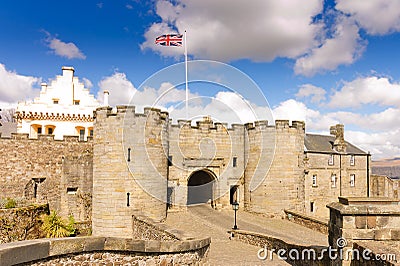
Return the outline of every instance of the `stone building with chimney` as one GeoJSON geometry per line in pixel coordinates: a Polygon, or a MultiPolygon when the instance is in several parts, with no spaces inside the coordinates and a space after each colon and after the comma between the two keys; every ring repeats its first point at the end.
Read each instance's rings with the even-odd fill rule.
{"type": "Polygon", "coordinates": [[[17,121],[17,133],[28,133],[30,138],[37,138],[39,134],[54,135],[55,139],[63,140],[63,136],[78,136],[82,140],[86,140],[87,137],[93,135],[93,111],[100,105],[94,97],[79,79],[74,76],[74,67],[63,67],[62,68],[62,75],[55,78],[49,85],[46,83],[41,83],[41,87],[40,96],[29,102],[19,102],[16,111],[15,117],[17,121]]]}
{"type": "Polygon", "coordinates": [[[370,178],[370,155],[345,140],[343,124],[331,127],[330,136],[305,133],[305,122],[284,120],[268,121],[256,121],[252,123],[227,125],[213,122],[209,116],[198,121],[180,120],[174,125],[168,113],[154,108],[145,108],[143,113],[137,113],[134,106],[118,106],[114,109],[105,102],[103,108],[75,77],[73,68],[63,66],[63,75],[58,77],[49,86],[42,84],[41,96],[32,103],[21,103],[17,109],[18,131],[9,138],[0,138],[0,162],[4,167],[0,169],[0,186],[3,197],[22,197],[41,202],[49,202],[52,209],[57,209],[65,216],[72,214],[80,220],[91,219],[93,235],[112,235],[123,237],[132,233],[132,215],[139,214],[158,220],[165,219],[169,210],[184,211],[188,205],[207,203],[214,208],[231,208],[231,204],[236,201],[247,211],[278,216],[283,215],[286,209],[321,218],[329,217],[326,204],[337,201],[337,197],[357,196],[362,197],[369,196],[370,178]]]}

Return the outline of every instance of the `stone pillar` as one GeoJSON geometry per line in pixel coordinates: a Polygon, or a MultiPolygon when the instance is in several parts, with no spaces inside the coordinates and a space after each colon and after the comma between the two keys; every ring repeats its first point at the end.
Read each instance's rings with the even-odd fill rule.
{"type": "Polygon", "coordinates": [[[347,198],[339,197],[339,202],[330,203],[326,206],[330,209],[329,234],[329,243],[330,247],[337,250],[337,254],[343,254],[341,260],[339,256],[336,259],[332,260],[331,265],[352,265],[350,253],[353,249],[355,242],[361,240],[377,241],[400,240],[400,219],[399,200],[383,198],[349,197],[347,198]]]}

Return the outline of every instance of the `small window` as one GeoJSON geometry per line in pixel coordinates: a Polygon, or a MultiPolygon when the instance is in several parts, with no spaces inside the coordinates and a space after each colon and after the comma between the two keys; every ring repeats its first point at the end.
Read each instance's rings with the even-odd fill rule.
{"type": "Polygon", "coordinates": [[[314,202],[310,202],[310,212],[314,212],[314,206],[315,208],[314,203],[314,202]]]}
{"type": "Polygon", "coordinates": [[[67,190],[67,194],[72,195],[78,194],[77,193],[78,188],[76,187],[68,187],[67,190]]]}
{"type": "Polygon", "coordinates": [[[128,148],[127,159],[128,162],[132,161],[131,160],[131,148],[128,148]]]}
{"type": "Polygon", "coordinates": [[[350,165],[353,166],[355,165],[355,157],[356,156],[352,155],[350,157],[350,165]]]}
{"type": "Polygon", "coordinates": [[[336,176],[334,173],[331,177],[331,187],[334,188],[336,187],[336,176]]]}
{"type": "Polygon", "coordinates": [[[237,167],[237,157],[233,157],[233,167],[237,167]]]}
{"type": "Polygon", "coordinates": [[[59,100],[57,99],[53,99],[53,104],[59,104],[59,100]]]}
{"type": "Polygon", "coordinates": [[[230,186],[230,202],[231,206],[234,202],[239,202],[239,186],[237,185],[234,185],[230,186]]]}
{"type": "Polygon", "coordinates": [[[78,100],[74,100],[74,105],[79,105],[80,103],[80,101],[78,100]]]}
{"type": "Polygon", "coordinates": [[[172,156],[168,156],[168,166],[173,166],[173,161],[172,163],[173,157],[172,156]]]}
{"type": "Polygon", "coordinates": [[[79,140],[82,141],[84,140],[85,133],[85,129],[80,129],[79,132],[79,140]]]}
{"type": "Polygon", "coordinates": [[[315,187],[317,186],[317,175],[313,175],[312,178],[312,186],[315,187]]]}
{"type": "Polygon", "coordinates": [[[37,132],[38,134],[42,134],[42,128],[40,127],[38,127],[37,132]]]}
{"type": "Polygon", "coordinates": [[[355,174],[351,174],[350,177],[350,186],[353,187],[355,186],[355,174]]]}
{"type": "Polygon", "coordinates": [[[89,136],[93,137],[93,131],[94,133],[93,129],[90,129],[89,132],[89,136]]]}
{"type": "Polygon", "coordinates": [[[52,135],[53,133],[53,128],[48,128],[48,135],[52,135]]]}
{"type": "Polygon", "coordinates": [[[334,154],[331,154],[328,161],[328,165],[334,165],[334,154]]]}

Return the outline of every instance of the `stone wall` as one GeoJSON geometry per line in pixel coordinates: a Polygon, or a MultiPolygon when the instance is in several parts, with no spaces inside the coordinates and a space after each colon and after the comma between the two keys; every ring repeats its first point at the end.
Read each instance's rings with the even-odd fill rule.
{"type": "Polygon", "coordinates": [[[372,197],[386,197],[390,198],[399,199],[399,190],[400,180],[396,179],[396,180],[392,179],[387,176],[383,175],[379,175],[373,174],[371,177],[370,193],[372,197]]]}
{"type": "Polygon", "coordinates": [[[303,168],[301,164],[304,151],[304,138],[305,130],[303,122],[294,121],[289,126],[289,121],[283,120],[277,120],[274,126],[268,126],[266,122],[246,125],[249,136],[249,152],[248,161],[245,172],[245,208],[253,212],[264,213],[283,214],[284,209],[292,209],[300,211],[304,211],[304,175],[303,168]]]}
{"type": "Polygon", "coordinates": [[[81,237],[77,238],[69,238],[43,239],[22,241],[0,245],[0,266],[4,266],[20,264],[27,265],[62,265],[88,264],[114,265],[118,264],[142,265],[144,262],[152,265],[197,265],[205,261],[209,248],[210,242],[210,238],[183,241],[157,241],[135,240],[126,238],[98,237],[81,237]]]}
{"type": "MultiPolygon", "coordinates": [[[[384,250],[386,242],[393,243],[400,241],[400,221],[399,202],[392,199],[378,198],[339,198],[339,202],[335,202],[328,205],[330,211],[329,232],[329,244],[334,248],[343,249],[343,253],[352,248],[357,241],[366,241],[370,242],[377,241],[381,242],[378,245],[384,250]]],[[[341,261],[337,258],[334,265],[350,265],[350,261],[341,261]]],[[[389,251],[390,249],[385,250],[389,251]]]]}
{"type": "Polygon", "coordinates": [[[17,241],[40,238],[44,236],[40,227],[42,223],[41,220],[41,216],[45,214],[49,214],[49,207],[46,203],[46,205],[36,205],[24,207],[15,208],[7,209],[0,209],[0,244],[17,241]]]}
{"type": "MultiPolygon", "coordinates": [[[[71,161],[67,158],[87,156],[86,162],[90,164],[92,151],[92,142],[90,138],[87,142],[80,142],[77,137],[72,136],[63,138],[65,140],[54,140],[52,135],[40,135],[38,139],[28,139],[28,134],[18,134],[14,133],[11,138],[0,138],[0,150],[2,151],[0,157],[0,189],[2,192],[1,197],[20,198],[25,198],[37,203],[49,203],[50,209],[59,211],[66,214],[77,214],[74,210],[67,208],[72,205],[64,197],[67,193],[66,189],[70,180],[81,180],[73,186],[79,191],[87,191],[91,184],[91,165],[86,166],[77,161],[71,161]],[[67,171],[66,169],[77,169],[74,173],[67,171]],[[73,174],[73,177],[68,175],[73,174]]],[[[73,205],[79,205],[78,202],[73,205]]]]}
{"type": "Polygon", "coordinates": [[[305,214],[289,210],[285,210],[286,216],[288,220],[301,225],[303,226],[322,233],[324,234],[328,234],[328,222],[305,215],[305,214]]]}
{"type": "Polygon", "coordinates": [[[168,161],[165,150],[167,142],[167,131],[168,115],[157,109],[145,108],[144,114],[136,114],[133,106],[118,106],[116,112],[112,112],[111,108],[105,107],[96,109],[96,119],[94,127],[93,192],[93,200],[92,223],[93,235],[100,236],[111,235],[121,237],[132,236],[132,214],[143,214],[158,221],[166,218],[167,182],[168,161]]]}
{"type": "MultiPolygon", "coordinates": [[[[191,175],[197,171],[207,170],[214,177],[213,194],[213,198],[217,206],[222,207],[230,206],[230,195],[229,193],[231,186],[240,186],[239,190],[243,191],[243,178],[245,165],[246,161],[244,157],[244,143],[245,133],[243,125],[232,125],[232,128],[228,128],[227,124],[219,123],[215,123],[206,116],[194,126],[191,125],[191,121],[179,120],[177,125],[170,125],[169,130],[169,155],[171,160],[171,164],[169,168],[169,186],[173,191],[171,202],[173,207],[184,206],[187,204],[188,192],[188,182],[191,175]]],[[[244,193],[239,194],[240,198],[239,201],[243,200],[244,193]]]]}

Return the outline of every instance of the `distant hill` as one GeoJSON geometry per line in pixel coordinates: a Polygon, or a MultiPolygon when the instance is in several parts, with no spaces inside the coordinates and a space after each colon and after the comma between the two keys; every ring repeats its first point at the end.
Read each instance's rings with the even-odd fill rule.
{"type": "Polygon", "coordinates": [[[378,161],[372,161],[371,166],[372,170],[372,174],[384,175],[388,176],[392,178],[400,179],[400,158],[396,156],[396,158],[387,159],[383,159],[378,161]]]}

